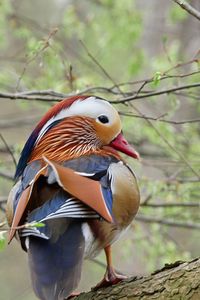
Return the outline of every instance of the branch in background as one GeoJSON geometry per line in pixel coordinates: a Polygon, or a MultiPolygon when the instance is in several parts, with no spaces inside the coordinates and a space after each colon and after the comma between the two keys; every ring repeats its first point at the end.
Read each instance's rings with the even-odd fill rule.
{"type": "MultiPolygon", "coordinates": [[[[152,166],[159,166],[159,167],[163,165],[168,166],[184,166],[184,162],[177,160],[171,159],[168,157],[164,155],[162,156],[161,154],[163,153],[159,152],[155,152],[155,156],[151,157],[151,153],[150,152],[148,158],[143,158],[141,161],[141,162],[143,165],[152,166]]],[[[192,160],[189,162],[193,165],[198,165],[200,164],[200,160],[196,159],[198,160],[192,160]]],[[[195,181],[195,178],[190,178],[191,181],[195,181]]],[[[184,180],[187,178],[180,178],[182,181],[182,179],[184,180]]],[[[170,179],[174,179],[172,178],[166,178],[167,180],[170,179]]],[[[139,146],[138,144],[137,146],[139,146]]]]}
{"type": "Polygon", "coordinates": [[[187,183],[185,184],[190,183],[198,183],[199,185],[200,180],[197,178],[173,178],[175,179],[165,178],[167,179],[162,179],[162,181],[168,184],[183,183],[187,183]]]}
{"type": "Polygon", "coordinates": [[[49,47],[50,47],[50,41],[53,36],[57,33],[58,29],[59,28],[56,28],[52,29],[48,35],[48,37],[43,40],[43,43],[42,48],[37,51],[33,56],[34,57],[29,58],[26,62],[23,69],[21,74],[18,79],[16,87],[16,91],[17,91],[20,85],[20,83],[27,69],[27,68],[31,62],[32,62],[43,52],[49,47]]]}
{"type": "MultiPolygon", "coordinates": [[[[10,120],[0,120],[0,129],[6,129],[16,127],[14,128],[19,128],[24,126],[31,125],[38,121],[41,117],[41,115],[30,115],[32,116],[17,119],[13,119],[12,117],[12,121],[10,120]]],[[[1,148],[0,150],[1,152],[1,148]]]]}
{"type": "Polygon", "coordinates": [[[66,97],[64,95],[63,93],[63,97],[59,97],[51,96],[51,92],[49,92],[49,96],[36,96],[38,95],[33,96],[25,95],[25,93],[8,93],[0,92],[0,98],[14,100],[24,100],[41,101],[54,102],[59,100],[63,100],[61,99],[66,97]]]}
{"type": "Polygon", "coordinates": [[[200,121],[200,119],[194,119],[188,120],[176,121],[163,119],[159,117],[152,117],[144,115],[143,116],[134,114],[130,112],[119,112],[120,115],[133,117],[135,118],[148,119],[154,121],[162,122],[171,124],[178,125],[190,123],[199,123],[200,121]]]}
{"type": "MultiPolygon", "coordinates": [[[[150,120],[146,119],[145,119],[149,125],[153,128],[156,133],[161,139],[163,141],[164,141],[167,146],[174,152],[178,155],[178,156],[187,166],[193,173],[198,178],[196,179],[200,180],[200,175],[193,167],[181,152],[178,151],[177,148],[172,145],[168,140],[158,129],[150,120]]],[[[145,116],[144,114],[140,112],[140,110],[131,104],[131,107],[136,110],[136,112],[140,114],[141,116],[145,116]]]]}
{"type": "Polygon", "coordinates": [[[7,201],[7,197],[0,197],[0,212],[1,210],[4,214],[6,210],[4,207],[7,201]]]}
{"type": "Polygon", "coordinates": [[[172,0],[176,3],[182,8],[188,12],[189,14],[193,16],[200,21],[200,12],[192,6],[186,1],[182,0],[172,0]]]}
{"type": "Polygon", "coordinates": [[[177,87],[166,89],[164,90],[147,93],[140,95],[137,94],[132,96],[126,97],[123,98],[118,100],[112,101],[110,102],[114,104],[124,103],[122,104],[129,102],[150,97],[158,96],[159,95],[168,94],[172,93],[176,91],[188,89],[200,87],[200,83],[193,83],[195,84],[190,84],[177,87]]]}
{"type": "Polygon", "coordinates": [[[82,40],[80,40],[80,42],[82,46],[86,52],[87,54],[91,59],[98,67],[103,73],[114,85],[119,91],[119,92],[123,94],[120,89],[118,85],[113,79],[110,75],[106,70],[97,60],[91,53],[86,46],[82,40]]]}
{"type": "Polygon", "coordinates": [[[14,181],[14,176],[8,173],[7,173],[0,171],[0,177],[1,177],[8,180],[13,181],[14,181]]]}
{"type": "MultiPolygon", "coordinates": [[[[193,208],[196,207],[200,207],[200,203],[196,202],[173,202],[167,203],[163,202],[157,203],[150,203],[149,200],[151,199],[150,195],[139,205],[142,207],[162,208],[166,208],[183,207],[193,208]]],[[[0,199],[0,205],[2,205],[6,203],[7,201],[7,197],[5,196],[1,196],[0,199]]]]}
{"type": "Polygon", "coordinates": [[[199,102],[200,98],[199,95],[195,95],[192,93],[182,92],[178,91],[178,92],[171,93],[173,94],[180,97],[180,96],[183,97],[187,98],[188,100],[188,98],[191,99],[198,100],[199,102]]]}
{"type": "Polygon", "coordinates": [[[137,215],[135,218],[135,220],[142,222],[149,223],[158,223],[158,224],[170,226],[175,227],[191,229],[200,229],[200,224],[198,224],[190,222],[182,222],[166,219],[154,217],[141,215],[137,215]]]}
{"type": "MultiPolygon", "coordinates": [[[[0,149],[0,153],[3,154],[8,154],[8,152],[7,148],[3,147],[1,148],[0,149]]],[[[1,124],[0,127],[1,129],[1,124]]],[[[12,149],[12,146],[11,147],[12,149]]]]}
{"type": "Polygon", "coordinates": [[[200,209],[200,201],[199,203],[185,202],[186,203],[182,202],[175,202],[167,203],[163,202],[157,203],[152,203],[146,202],[144,201],[140,206],[144,207],[161,208],[165,208],[182,207],[186,207],[190,208],[199,207],[200,209]]]}
{"type": "Polygon", "coordinates": [[[7,197],[5,196],[0,196],[0,203],[5,204],[7,200],[7,197]]]}
{"type": "Polygon", "coordinates": [[[0,138],[2,141],[8,152],[12,158],[12,159],[13,162],[16,168],[17,164],[17,163],[13,153],[11,149],[4,138],[2,134],[0,132],[0,138]]]}
{"type": "MultiPolygon", "coordinates": [[[[160,81],[168,79],[178,79],[188,77],[199,74],[200,72],[200,71],[196,71],[183,74],[166,74],[170,71],[176,68],[181,67],[186,64],[186,65],[190,63],[198,63],[198,60],[196,59],[189,62],[181,64],[176,65],[176,66],[169,70],[164,72],[160,76],[160,81]]],[[[150,78],[139,80],[127,82],[120,83],[117,85],[121,87],[124,86],[129,86],[141,84],[147,82],[145,83],[150,83],[154,82],[155,78],[154,77],[150,77],[150,78]]],[[[112,91],[115,87],[115,85],[111,87],[112,91]]]]}
{"type": "MultiPolygon", "coordinates": [[[[136,118],[145,119],[147,119],[158,122],[162,122],[171,124],[175,125],[179,125],[193,123],[199,123],[200,121],[200,119],[192,119],[176,121],[174,120],[169,120],[161,118],[163,116],[153,117],[152,117],[144,115],[143,116],[134,114],[130,112],[119,112],[120,115],[125,116],[136,118]]],[[[22,119],[15,119],[11,121],[3,120],[0,121],[0,129],[6,129],[10,128],[17,127],[17,128],[32,124],[39,120],[42,117],[38,115],[34,116],[30,116],[26,118],[22,119]]],[[[5,148],[4,152],[8,152],[5,148]]],[[[1,148],[0,150],[1,152],[1,148]]]]}
{"type": "MultiPolygon", "coordinates": [[[[0,92],[0,98],[4,99],[17,100],[22,99],[20,100],[40,101],[53,102],[61,100],[65,98],[70,97],[76,95],[81,95],[89,92],[92,93],[97,92],[101,92],[113,94],[117,94],[110,88],[96,87],[91,87],[93,88],[84,89],[84,90],[73,93],[66,94],[53,91],[40,91],[12,93],[0,92]]],[[[132,95],[128,97],[124,97],[118,100],[115,100],[109,101],[113,104],[125,103],[137,100],[142,99],[148,98],[160,95],[173,93],[178,91],[190,89],[200,87],[200,83],[193,83],[195,84],[190,84],[171,88],[159,91],[151,92],[144,92],[146,93],[141,95],[136,92],[132,92],[132,95]]]]}

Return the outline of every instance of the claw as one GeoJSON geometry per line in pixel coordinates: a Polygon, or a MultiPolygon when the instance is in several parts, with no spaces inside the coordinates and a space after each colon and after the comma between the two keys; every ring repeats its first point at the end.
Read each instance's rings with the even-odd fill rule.
{"type": "Polygon", "coordinates": [[[114,269],[111,267],[109,268],[107,268],[107,270],[105,274],[103,279],[94,287],[91,289],[94,290],[94,291],[100,288],[106,287],[117,284],[118,283],[128,278],[127,276],[120,274],[116,273],[114,269]]]}
{"type": "Polygon", "coordinates": [[[111,251],[111,247],[109,244],[104,250],[106,255],[107,265],[106,273],[105,273],[104,277],[96,286],[92,288],[92,290],[96,290],[103,287],[108,287],[108,286],[116,284],[128,278],[127,276],[120,274],[117,273],[114,269],[112,265],[111,251]]]}

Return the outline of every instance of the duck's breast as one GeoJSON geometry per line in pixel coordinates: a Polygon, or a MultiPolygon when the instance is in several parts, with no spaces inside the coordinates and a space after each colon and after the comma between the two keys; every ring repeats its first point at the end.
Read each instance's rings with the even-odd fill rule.
{"type": "Polygon", "coordinates": [[[128,226],[131,222],[136,214],[139,208],[140,200],[140,195],[138,186],[136,178],[134,174],[130,168],[122,162],[117,162],[119,163],[114,163],[110,165],[109,170],[108,169],[110,175],[111,181],[111,188],[113,196],[113,213],[116,223],[119,228],[124,228],[128,226]]]}
{"type": "Polygon", "coordinates": [[[83,224],[82,228],[85,239],[86,245],[85,253],[85,257],[93,257],[97,255],[102,249],[118,240],[122,234],[130,224],[137,212],[139,207],[140,200],[140,196],[136,178],[133,172],[122,162],[113,163],[109,166],[108,173],[108,177],[110,182],[113,198],[113,203],[112,212],[113,210],[114,223],[110,223],[102,220],[91,220],[87,223],[83,224]]]}

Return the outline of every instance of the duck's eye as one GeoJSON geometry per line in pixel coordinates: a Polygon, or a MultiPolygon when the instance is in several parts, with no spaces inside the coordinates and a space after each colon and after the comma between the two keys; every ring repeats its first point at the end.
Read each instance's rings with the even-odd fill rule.
{"type": "Polygon", "coordinates": [[[100,115],[98,118],[99,121],[104,124],[109,123],[109,121],[108,117],[104,115],[100,115]]]}

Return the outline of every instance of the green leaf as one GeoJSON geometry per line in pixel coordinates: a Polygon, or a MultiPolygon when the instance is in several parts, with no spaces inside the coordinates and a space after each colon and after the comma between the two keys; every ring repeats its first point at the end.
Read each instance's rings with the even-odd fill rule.
{"type": "Polygon", "coordinates": [[[0,231],[0,251],[1,251],[5,248],[6,244],[6,239],[5,235],[7,231],[0,231]]]}
{"type": "Polygon", "coordinates": [[[154,86],[156,86],[157,87],[160,83],[160,79],[161,81],[162,76],[161,72],[157,71],[154,76],[153,81],[154,86]]]}
{"type": "Polygon", "coordinates": [[[43,227],[46,225],[44,223],[40,222],[34,222],[26,224],[26,227],[33,228],[31,227],[41,228],[39,227],[43,227]]]}

